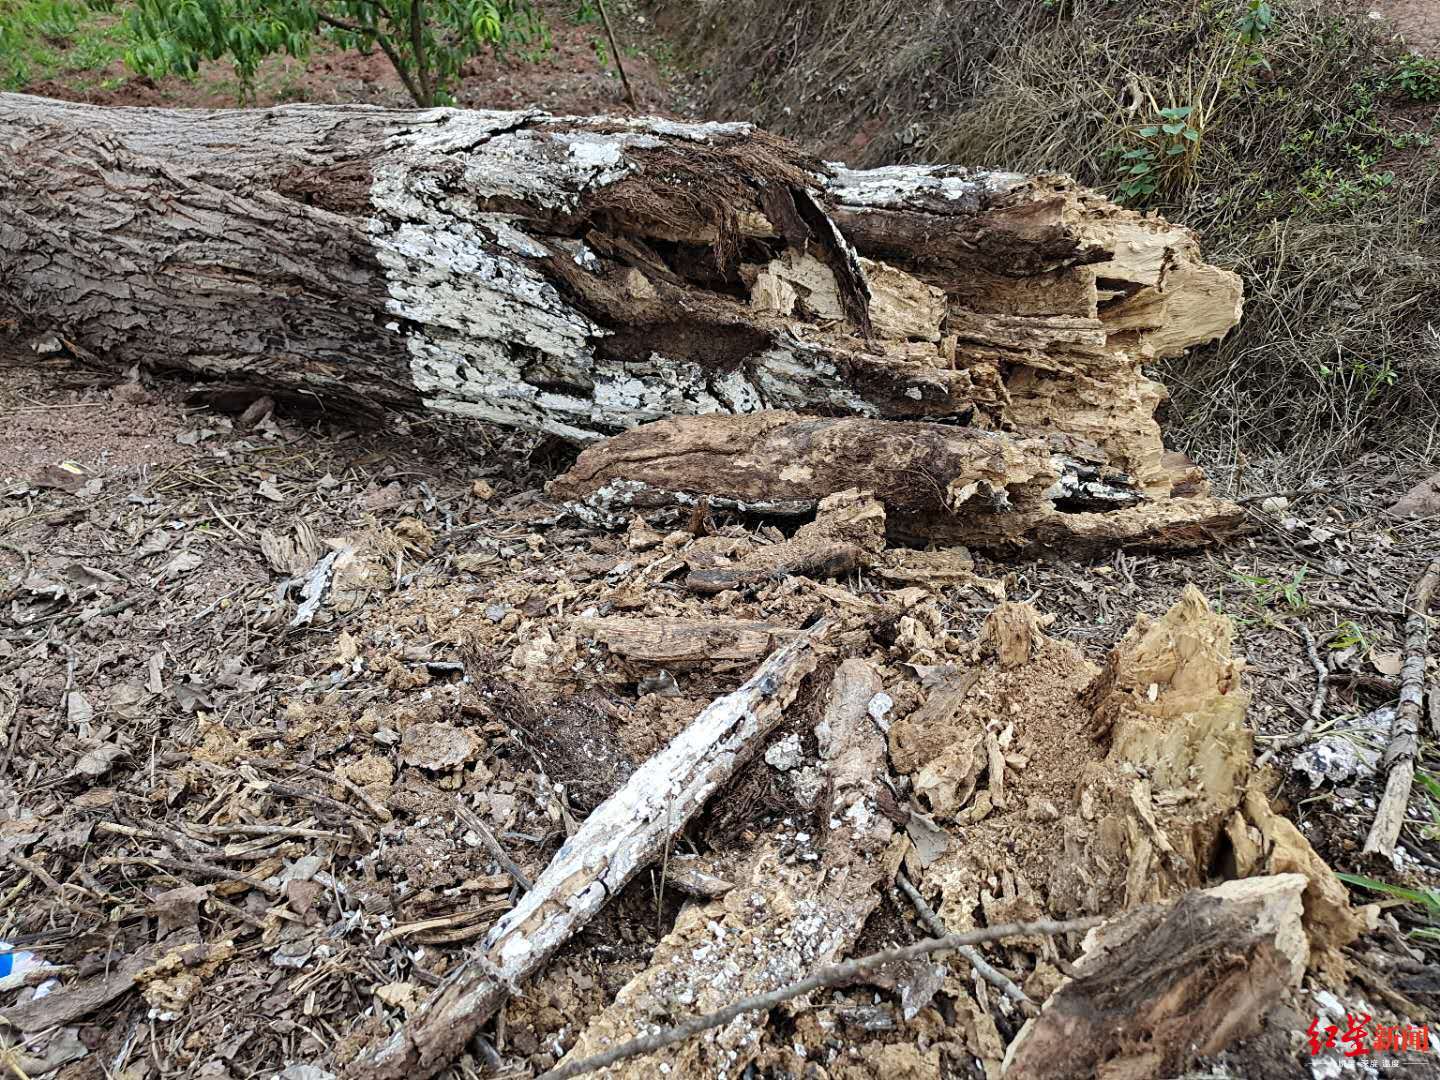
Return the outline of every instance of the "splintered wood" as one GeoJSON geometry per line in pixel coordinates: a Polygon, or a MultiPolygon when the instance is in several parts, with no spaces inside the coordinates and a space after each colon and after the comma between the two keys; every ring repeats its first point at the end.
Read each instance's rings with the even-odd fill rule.
{"type": "MultiPolygon", "coordinates": [[[[879,886],[893,875],[899,852],[893,850],[894,825],[875,809],[879,778],[886,772],[884,739],[868,712],[884,688],[877,669],[862,660],[846,660],[835,671],[816,730],[825,734],[818,751],[825,803],[817,808],[818,832],[794,822],[757,839],[744,863],[729,875],[736,885],[720,900],[689,906],[656,950],[651,966],[621,989],[612,1006],[590,1022],[569,1055],[580,1059],[661,1025],[710,1011],[746,994],[775,989],[847,954],[882,895],[879,886]]],[[[769,1046],[761,1037],[770,1017],[749,1013],[716,1032],[690,1040],[666,1060],[678,1076],[737,1075],[760,1056],[766,1069],[804,1064],[782,1048],[769,1046]]],[[[607,1075],[637,1079],[655,1075],[654,1060],[639,1059],[611,1069],[607,1075]]]]}
{"type": "Polygon", "coordinates": [[[1205,495],[1203,483],[1194,482],[1185,497],[1157,498],[1134,477],[1113,469],[1095,446],[1058,434],[1024,438],[1000,432],[923,423],[854,418],[824,418],[774,411],[741,416],[682,417],[639,427],[583,451],[572,469],[549,485],[550,494],[567,501],[583,520],[615,527],[637,512],[704,505],[784,517],[811,515],[825,498],[854,487],[871,493],[885,505],[890,535],[903,541],[961,544],[996,549],[1051,546],[1074,550],[1109,546],[1200,547],[1236,530],[1244,516],[1237,506],[1205,495]]]}
{"type": "Polygon", "coordinates": [[[776,652],[741,689],[714,702],[670,745],[635,771],[622,789],[596,809],[561,850],[517,906],[491,928],[478,955],[456,969],[397,1034],[359,1060],[351,1070],[361,1075],[398,1078],[434,1075],[449,1064],[477,1029],[493,1015],[517,981],[533,973],[639,871],[645,868],[726,779],[756,751],[816,663],[815,646],[825,633],[823,625],[776,652]]]}
{"type": "MultiPolygon", "coordinates": [[[[883,1008],[849,1005],[834,1014],[802,995],[778,1013],[745,1011],[664,1051],[672,1076],[736,1075],[748,1068],[801,1075],[849,1025],[848,1008],[871,1039],[853,1064],[831,1059],[830,1075],[854,1080],[896,1070],[936,1076],[942,1057],[974,1056],[991,1076],[1169,1075],[1253,1032],[1268,1006],[1293,991],[1308,968],[1344,974],[1339,953],[1366,925],[1334,875],[1290,822],[1276,813],[1250,775],[1251,741],[1229,623],[1191,587],[1163,617],[1141,618],[1100,667],[1045,631],[1050,622],[1025,603],[1001,603],[970,642],[942,643],[926,632],[925,591],[907,589],[910,613],[896,621],[881,610],[852,610],[850,625],[827,630],[826,645],[869,651],[821,668],[812,706],[795,711],[759,766],[781,773],[807,811],[768,823],[738,853],[689,856],[675,882],[691,896],[642,969],[585,1023],[559,1068],[721,1009],[741,997],[776,992],[850,953],[904,864],[929,928],[955,933],[1064,915],[1116,917],[1089,937],[1073,968],[1074,943],[1041,934],[1014,938],[947,965],[917,959],[868,977],[903,1001],[904,1027],[883,1008]],[[993,1010],[1016,1005],[989,985],[1016,987],[1045,1006],[1013,1041],[1002,1036],[993,1010]],[[943,991],[956,1010],[953,1028],[924,1007],[943,991]],[[942,843],[931,847],[915,839],[921,821],[942,843]],[[1205,1039],[1193,1038],[1195,1016],[1207,1017],[1205,1039]],[[1068,1039],[1081,1047],[1062,1059],[1056,1047],[1068,1039]]],[[[703,794],[660,805],[682,777],[718,781],[716,760],[759,745],[824,649],[811,630],[789,640],[740,691],[720,700],[592,813],[517,908],[494,927],[483,945],[384,1046],[356,1060],[353,1075],[429,1075],[447,1063],[515,981],[535,969],[694,813],[703,794]],[[701,754],[696,730],[713,728],[712,713],[745,729],[701,754]],[[779,701],[765,695],[779,670],[790,688],[779,701]],[[767,709],[762,720],[741,719],[749,709],[767,709]]],[[[606,639],[613,663],[668,663],[692,654],[657,642],[698,632],[700,627],[658,623],[649,644],[630,650],[626,632],[606,639]]],[[[656,1060],[641,1054],[605,1066],[608,1077],[655,1076],[656,1060]]],[[[862,504],[846,499],[835,510],[843,522],[862,504]]],[[[575,618],[587,636],[605,619],[575,618]]]]}
{"type": "Polygon", "coordinates": [[[1066,1080],[1078,1076],[1140,1077],[1181,1074],[1194,1056],[1217,1054],[1240,1038],[1260,1031],[1265,1014],[1275,1002],[1297,988],[1309,962],[1309,944],[1302,926],[1304,877],[1296,873],[1227,882],[1212,889],[1189,891],[1172,903],[1139,905],[1089,933],[1070,977],[1051,995],[1039,1017],[1028,1021],[1006,1053],[1005,1074],[1030,1080],[1066,1080]]]}
{"type": "Polygon", "coordinates": [[[1222,337],[1241,316],[1240,278],[1203,261],[1191,231],[1114,205],[1067,179],[928,165],[858,171],[819,163],[792,145],[743,124],[686,124],[654,118],[562,118],[545,114],[302,106],[227,112],[111,109],[0,94],[0,243],[12,252],[22,325],[114,368],[156,365],[254,385],[282,401],[324,400],[351,410],[430,409],[548,433],[581,445],[639,427],[638,437],[596,449],[556,492],[603,517],[643,499],[716,499],[802,513],[861,473],[883,481],[894,528],[911,536],[1007,547],[1054,543],[1198,545],[1236,527],[1239,511],[1209,498],[1201,471],[1164,448],[1155,414],[1166,393],[1143,366],[1222,337]],[[768,431],[768,413],[857,418],[809,451],[768,431]],[[769,466],[762,472],[680,467],[702,443],[769,466]]]}

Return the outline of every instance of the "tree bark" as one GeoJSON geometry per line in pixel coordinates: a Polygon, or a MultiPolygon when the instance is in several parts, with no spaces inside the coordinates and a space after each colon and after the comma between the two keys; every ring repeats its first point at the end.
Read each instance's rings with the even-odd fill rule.
{"type": "Polygon", "coordinates": [[[591,524],[618,528],[638,512],[705,506],[775,516],[808,517],[825,498],[853,488],[870,492],[885,506],[885,533],[901,543],[963,544],[988,549],[1146,547],[1199,547],[1233,532],[1243,524],[1244,512],[1234,504],[1211,498],[1193,466],[1177,469],[1175,484],[1159,498],[1146,493],[1134,477],[1113,469],[1098,449],[1070,436],[1030,437],[933,423],[805,416],[771,410],[754,415],[683,417],[642,426],[583,450],[572,468],[549,485],[550,494],[566,501],[572,513],[591,524]]]}
{"type": "Polygon", "coordinates": [[[1067,179],[921,165],[858,171],[820,164],[786,142],[742,124],[685,124],[646,118],[560,118],[541,113],[308,106],[221,112],[97,107],[0,94],[0,315],[113,365],[177,369],[361,410],[427,408],[550,433],[581,445],[670,416],[777,411],[962,425],[999,438],[1060,435],[1084,444],[1148,502],[1194,492],[1194,473],[1165,457],[1154,413],[1165,392],[1141,366],[1223,335],[1240,316],[1239,278],[1203,262],[1189,230],[1113,206],[1067,179]]]}
{"type": "Polygon", "coordinates": [[[446,1067],[518,984],[534,973],[640,871],[652,862],[706,802],[763,744],[816,666],[829,625],[821,622],[774,652],[743,686],[709,704],[685,730],[632,774],[625,784],[588,816],[517,905],[490,928],[479,951],[453,970],[402,1028],[349,1063],[348,1075],[383,1080],[429,1078],[446,1067]]]}

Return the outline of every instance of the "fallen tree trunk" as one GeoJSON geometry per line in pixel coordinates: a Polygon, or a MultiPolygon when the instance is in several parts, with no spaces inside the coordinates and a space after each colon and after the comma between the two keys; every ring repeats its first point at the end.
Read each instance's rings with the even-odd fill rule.
{"type": "Polygon", "coordinates": [[[581,444],[671,416],[777,410],[963,425],[982,431],[1075,439],[1146,502],[1194,493],[1195,471],[1164,453],[1154,413],[1165,392],[1141,366],[1222,336],[1240,316],[1239,277],[1204,263],[1189,230],[1116,207],[1066,179],[930,166],[854,171],[822,165],[786,142],[742,124],[684,124],[644,118],[566,118],[527,113],[308,106],[221,112],[103,108],[0,94],[0,312],[30,333],[46,333],[121,370],[139,362],[359,408],[428,408],[551,433],[581,444]]]}

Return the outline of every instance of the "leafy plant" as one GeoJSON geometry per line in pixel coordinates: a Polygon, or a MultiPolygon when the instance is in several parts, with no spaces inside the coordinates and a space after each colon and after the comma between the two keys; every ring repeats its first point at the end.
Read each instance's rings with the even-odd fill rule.
{"type": "Polygon", "coordinates": [[[1356,357],[1343,366],[1335,367],[1325,364],[1317,365],[1320,377],[1345,383],[1351,391],[1362,394],[1366,400],[1373,398],[1384,388],[1395,386],[1399,378],[1391,360],[1387,357],[1375,364],[1356,357]]]}
{"type": "Polygon", "coordinates": [[[1418,769],[1415,774],[1415,779],[1425,791],[1428,807],[1433,823],[1420,829],[1422,838],[1428,841],[1440,840],[1440,778],[1431,773],[1418,769]]]}
{"type": "Polygon", "coordinates": [[[1247,47],[1237,59],[1244,68],[1264,68],[1270,71],[1270,64],[1261,48],[1262,43],[1273,27],[1275,14],[1268,0],[1249,0],[1236,28],[1240,42],[1247,47]]]}
{"type": "Polygon", "coordinates": [[[1280,580],[1263,576],[1249,575],[1232,571],[1233,578],[1251,589],[1253,601],[1262,606],[1272,606],[1278,602],[1282,602],[1293,611],[1299,612],[1308,608],[1309,603],[1301,588],[1309,568],[1301,567],[1292,573],[1288,580],[1280,580]]]}
{"type": "Polygon", "coordinates": [[[1425,913],[1425,918],[1432,924],[1411,932],[1413,937],[1440,942],[1440,888],[1418,889],[1396,885],[1358,874],[1337,873],[1337,877],[1345,882],[1391,898],[1404,903],[1418,905],[1425,913]]]}
{"type": "Polygon", "coordinates": [[[1339,651],[1354,647],[1362,649],[1368,649],[1370,640],[1361,627],[1352,620],[1346,620],[1339,623],[1329,636],[1328,645],[1331,650],[1339,651]]]}
{"type": "Polygon", "coordinates": [[[1159,123],[1142,126],[1137,134],[1148,144],[1119,154],[1124,169],[1118,190],[1125,202],[1142,203],[1190,165],[1201,140],[1201,130],[1191,122],[1193,106],[1180,106],[1159,110],[1159,123]]]}
{"type": "Polygon", "coordinates": [[[1274,15],[1270,4],[1265,0],[1248,0],[1245,12],[1242,15],[1237,27],[1241,40],[1250,45],[1258,44],[1269,32],[1273,25],[1274,15]]]}
{"type": "Polygon", "coordinates": [[[245,96],[250,93],[259,64],[275,53],[305,58],[318,35],[328,37],[344,48],[379,49],[390,62],[416,105],[423,107],[452,102],[449,90],[465,61],[486,47],[501,48],[545,36],[544,24],[528,0],[135,0],[126,22],[136,41],[125,57],[128,66],[144,74],[196,74],[201,60],[231,58],[245,96]]]}
{"type": "Polygon", "coordinates": [[[1440,100],[1440,60],[1424,57],[1414,54],[1406,54],[1388,82],[1391,89],[1414,101],[1429,102],[1440,100]]]}
{"type": "Polygon", "coordinates": [[[1421,770],[1417,770],[1415,774],[1415,778],[1427,791],[1431,797],[1440,800],[1440,779],[1428,772],[1421,770]]]}

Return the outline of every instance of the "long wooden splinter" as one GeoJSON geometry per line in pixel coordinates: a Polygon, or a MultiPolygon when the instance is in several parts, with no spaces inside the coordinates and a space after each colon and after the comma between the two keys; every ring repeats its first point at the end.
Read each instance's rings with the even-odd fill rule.
{"type": "Polygon", "coordinates": [[[458,967],[400,1030],[363,1054],[349,1067],[349,1075],[412,1080],[433,1076],[449,1064],[518,984],[535,972],[641,870],[658,856],[669,838],[680,831],[704,804],[762,744],[817,663],[816,648],[830,625],[823,622],[773,653],[743,687],[712,702],[664,749],[635,771],[625,785],[595,810],[557,854],[518,905],[491,928],[477,954],[458,967]]]}

